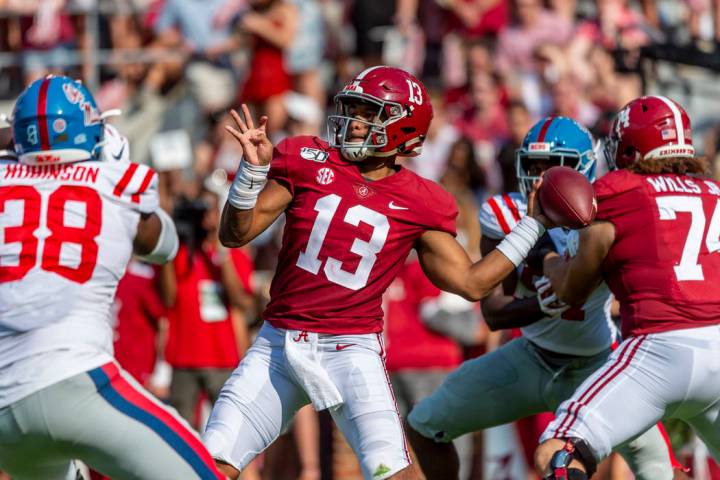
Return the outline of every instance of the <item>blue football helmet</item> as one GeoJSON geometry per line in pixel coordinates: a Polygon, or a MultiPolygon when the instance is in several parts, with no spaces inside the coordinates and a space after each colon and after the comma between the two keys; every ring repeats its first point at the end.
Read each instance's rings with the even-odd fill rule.
{"type": "Polygon", "coordinates": [[[80,82],[64,76],[49,75],[44,78],[37,80],[25,89],[17,99],[11,120],[15,147],[20,162],[27,164],[55,164],[81,161],[99,158],[104,140],[104,116],[100,114],[96,102],[87,88],[80,82]]]}
{"type": "Polygon", "coordinates": [[[593,149],[593,140],[589,131],[574,120],[567,117],[546,117],[535,124],[526,135],[521,146],[516,152],[516,172],[521,193],[526,196],[531,191],[533,183],[539,178],[542,172],[553,166],[567,166],[577,170],[588,178],[591,182],[595,180],[595,171],[596,161],[593,149]]]}

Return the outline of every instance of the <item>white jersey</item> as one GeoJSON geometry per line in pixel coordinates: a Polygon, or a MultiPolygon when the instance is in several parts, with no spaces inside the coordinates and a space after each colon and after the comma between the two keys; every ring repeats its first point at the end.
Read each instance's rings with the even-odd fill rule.
{"type": "Polygon", "coordinates": [[[74,164],[30,166],[14,162],[0,163],[0,316],[0,408],[51,384],[106,363],[112,359],[111,308],[118,282],[123,275],[133,250],[133,243],[141,213],[152,213],[158,208],[157,175],[147,166],[126,162],[87,161],[74,164]]]}
{"type": "MultiPolygon", "coordinates": [[[[564,354],[586,356],[594,355],[606,349],[617,340],[618,332],[610,316],[611,294],[606,284],[602,283],[591,295],[581,309],[573,308],[556,317],[546,317],[521,329],[524,336],[543,349],[564,354]]],[[[508,233],[527,212],[527,201],[520,193],[514,192],[509,194],[495,195],[482,204],[479,214],[482,234],[488,238],[500,240],[508,233]]],[[[578,232],[556,228],[548,232],[559,254],[572,256],[577,253],[578,239],[578,232]]],[[[518,283],[515,293],[516,297],[525,298],[537,295],[533,284],[539,278],[540,272],[531,272],[524,264],[518,268],[518,283]]]]}

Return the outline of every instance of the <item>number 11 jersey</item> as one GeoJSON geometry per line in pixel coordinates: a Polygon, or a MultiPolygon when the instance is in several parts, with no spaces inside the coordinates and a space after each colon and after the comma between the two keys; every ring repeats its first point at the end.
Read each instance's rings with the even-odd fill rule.
{"type": "Polygon", "coordinates": [[[281,142],[274,151],[269,177],[286,186],[294,197],[285,212],[285,225],[277,269],[271,285],[271,300],[262,316],[275,327],[333,334],[362,334],[382,331],[382,295],[399,271],[419,237],[428,230],[444,231],[454,235],[457,210],[453,197],[438,185],[400,166],[392,176],[375,181],[364,179],[355,163],[344,160],[339,151],[316,137],[294,137],[281,142]]]}

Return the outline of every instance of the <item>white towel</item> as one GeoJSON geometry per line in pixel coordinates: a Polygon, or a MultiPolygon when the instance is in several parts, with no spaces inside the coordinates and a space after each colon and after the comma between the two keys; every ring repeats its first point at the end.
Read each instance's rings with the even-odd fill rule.
{"type": "Polygon", "coordinates": [[[318,360],[317,356],[318,340],[317,333],[292,330],[286,330],[285,335],[285,354],[289,370],[308,395],[316,411],[339,408],[344,401],[338,389],[318,360]]]}

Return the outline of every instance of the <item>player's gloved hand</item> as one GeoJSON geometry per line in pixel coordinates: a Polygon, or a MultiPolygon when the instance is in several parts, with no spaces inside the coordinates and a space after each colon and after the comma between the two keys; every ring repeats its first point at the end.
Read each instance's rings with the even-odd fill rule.
{"type": "Polygon", "coordinates": [[[534,283],[537,292],[537,296],[541,311],[548,317],[553,317],[558,316],[570,308],[571,306],[559,300],[556,295],[548,278],[543,276],[534,283]]]}

